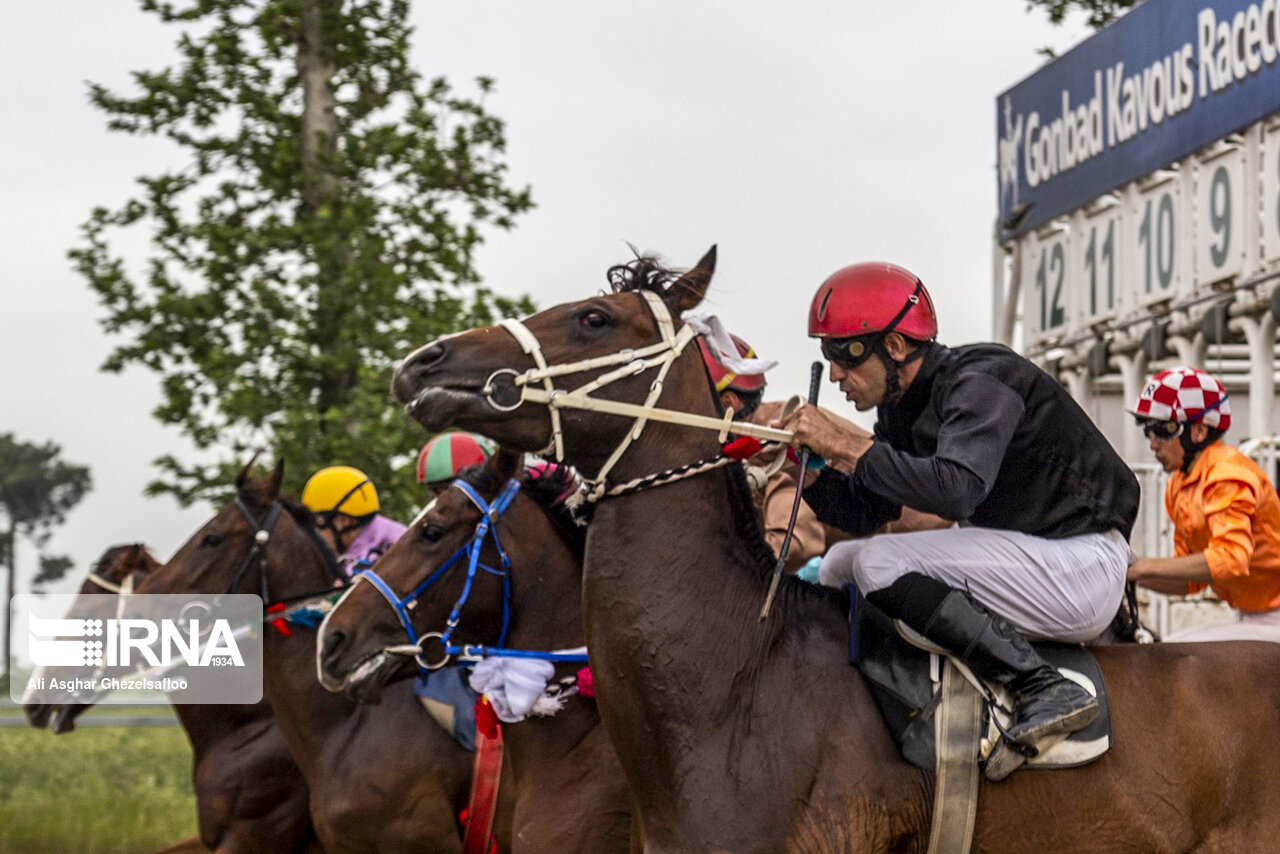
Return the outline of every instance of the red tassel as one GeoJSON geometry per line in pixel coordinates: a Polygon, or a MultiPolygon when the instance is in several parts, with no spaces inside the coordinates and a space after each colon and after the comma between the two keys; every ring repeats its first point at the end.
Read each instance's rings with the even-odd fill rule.
{"type": "Polygon", "coordinates": [[[581,696],[591,698],[596,697],[592,673],[589,667],[582,667],[577,674],[577,681],[578,691],[581,696]]]}
{"type": "MultiPolygon", "coordinates": [[[[270,625],[274,628],[284,637],[291,637],[292,633],[284,619],[280,618],[275,620],[270,621],[270,625]]],[[[273,613],[284,612],[286,605],[282,602],[278,602],[268,606],[265,610],[267,614],[273,613]]]]}
{"type": "Polygon", "coordinates": [[[761,443],[753,437],[743,436],[737,438],[723,446],[722,451],[726,456],[739,461],[745,460],[760,452],[762,447],[761,443]]]}
{"type": "Polygon", "coordinates": [[[475,708],[475,714],[477,730],[487,738],[495,738],[498,734],[500,723],[495,711],[485,696],[481,696],[477,701],[475,708]]]}

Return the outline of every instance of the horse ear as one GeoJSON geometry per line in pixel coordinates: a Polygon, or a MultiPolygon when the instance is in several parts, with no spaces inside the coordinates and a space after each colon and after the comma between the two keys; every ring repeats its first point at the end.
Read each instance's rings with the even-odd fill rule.
{"type": "Polygon", "coordinates": [[[490,464],[498,475],[504,484],[509,480],[518,478],[522,467],[523,453],[500,446],[497,451],[491,458],[490,464]]]}
{"type": "Polygon", "coordinates": [[[248,484],[250,474],[258,456],[256,451],[247,463],[238,471],[234,482],[236,487],[237,493],[242,493],[248,484]]]}
{"type": "Polygon", "coordinates": [[[703,299],[714,272],[717,254],[717,248],[714,244],[697,264],[669,286],[665,295],[667,303],[677,314],[696,307],[703,299]]]}
{"type": "Polygon", "coordinates": [[[273,501],[279,496],[284,477],[284,462],[282,458],[274,466],[264,485],[266,493],[268,497],[267,501],[273,501]]]}

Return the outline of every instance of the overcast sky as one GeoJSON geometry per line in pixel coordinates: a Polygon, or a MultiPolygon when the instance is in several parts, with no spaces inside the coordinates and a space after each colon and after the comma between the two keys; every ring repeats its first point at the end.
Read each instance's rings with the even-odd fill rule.
{"type": "MultiPolygon", "coordinates": [[[[629,257],[628,242],[688,267],[712,244],[719,245],[719,264],[707,306],[779,367],[770,377],[771,397],[803,392],[816,349],[804,334],[808,301],[826,274],[858,260],[892,260],[920,274],[935,298],[944,343],[965,343],[990,338],[996,95],[1036,69],[1043,45],[1063,51],[1088,33],[1079,21],[1058,29],[1020,0],[869,2],[798,0],[785,4],[652,0],[642,3],[417,0],[414,64],[426,76],[446,75],[464,93],[478,74],[497,78],[487,107],[506,120],[511,180],[531,185],[537,206],[512,232],[493,234],[478,256],[485,282],[500,293],[530,293],[541,307],[586,296],[602,287],[605,268],[629,257]]],[[[116,206],[132,192],[134,178],[182,160],[165,142],[109,133],[86,97],[87,80],[128,91],[129,72],[168,65],[177,33],[138,11],[135,0],[45,0],[5,4],[0,33],[0,353],[0,430],[31,442],[56,441],[66,460],[91,466],[95,487],[49,546],[75,558],[75,578],[110,544],[143,540],[164,560],[209,515],[209,506],[181,509],[171,500],[142,497],[154,456],[191,453],[188,443],[148,415],[158,399],[156,377],[137,368],[118,376],[97,371],[113,344],[100,328],[101,309],[65,257],[93,205],[116,206]]],[[[19,552],[23,579],[34,574],[34,554],[19,552]]],[[[846,413],[827,384],[822,401],[846,413]]]]}

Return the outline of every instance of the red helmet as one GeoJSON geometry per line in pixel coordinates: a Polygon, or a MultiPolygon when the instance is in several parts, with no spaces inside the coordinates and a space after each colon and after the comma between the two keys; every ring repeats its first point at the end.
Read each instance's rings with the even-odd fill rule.
{"type": "Polygon", "coordinates": [[[1216,378],[1207,372],[1188,366],[1180,366],[1158,372],[1144,386],[1131,412],[1141,419],[1177,423],[1191,423],[1202,421],[1206,426],[1226,431],[1231,423],[1230,409],[1227,392],[1216,378]]]}
{"type": "MultiPolygon", "coordinates": [[[[712,353],[702,336],[698,336],[697,340],[703,359],[717,392],[732,390],[748,394],[760,392],[765,387],[766,381],[764,374],[738,374],[725,367],[712,353]]],[[[730,334],[741,358],[759,358],[753,348],[739,337],[730,334]]]]}
{"type": "Polygon", "coordinates": [[[815,294],[809,313],[809,336],[823,338],[847,338],[875,333],[895,331],[914,340],[929,341],[937,336],[937,317],[931,298],[919,278],[902,267],[882,262],[869,262],[844,267],[827,278],[815,294]]]}

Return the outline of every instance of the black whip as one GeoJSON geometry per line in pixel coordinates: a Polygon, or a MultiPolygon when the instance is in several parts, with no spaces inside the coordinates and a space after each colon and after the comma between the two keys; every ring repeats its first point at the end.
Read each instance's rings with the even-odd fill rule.
{"type": "MultiPolygon", "coordinates": [[[[800,451],[796,490],[786,531],[773,572],[766,598],[760,613],[760,620],[764,620],[768,615],[780,581],[788,554],[801,502],[805,476],[811,451],[809,447],[803,445],[800,451]]],[[[811,364],[811,373],[808,403],[816,406],[825,365],[820,360],[811,364]]]]}

